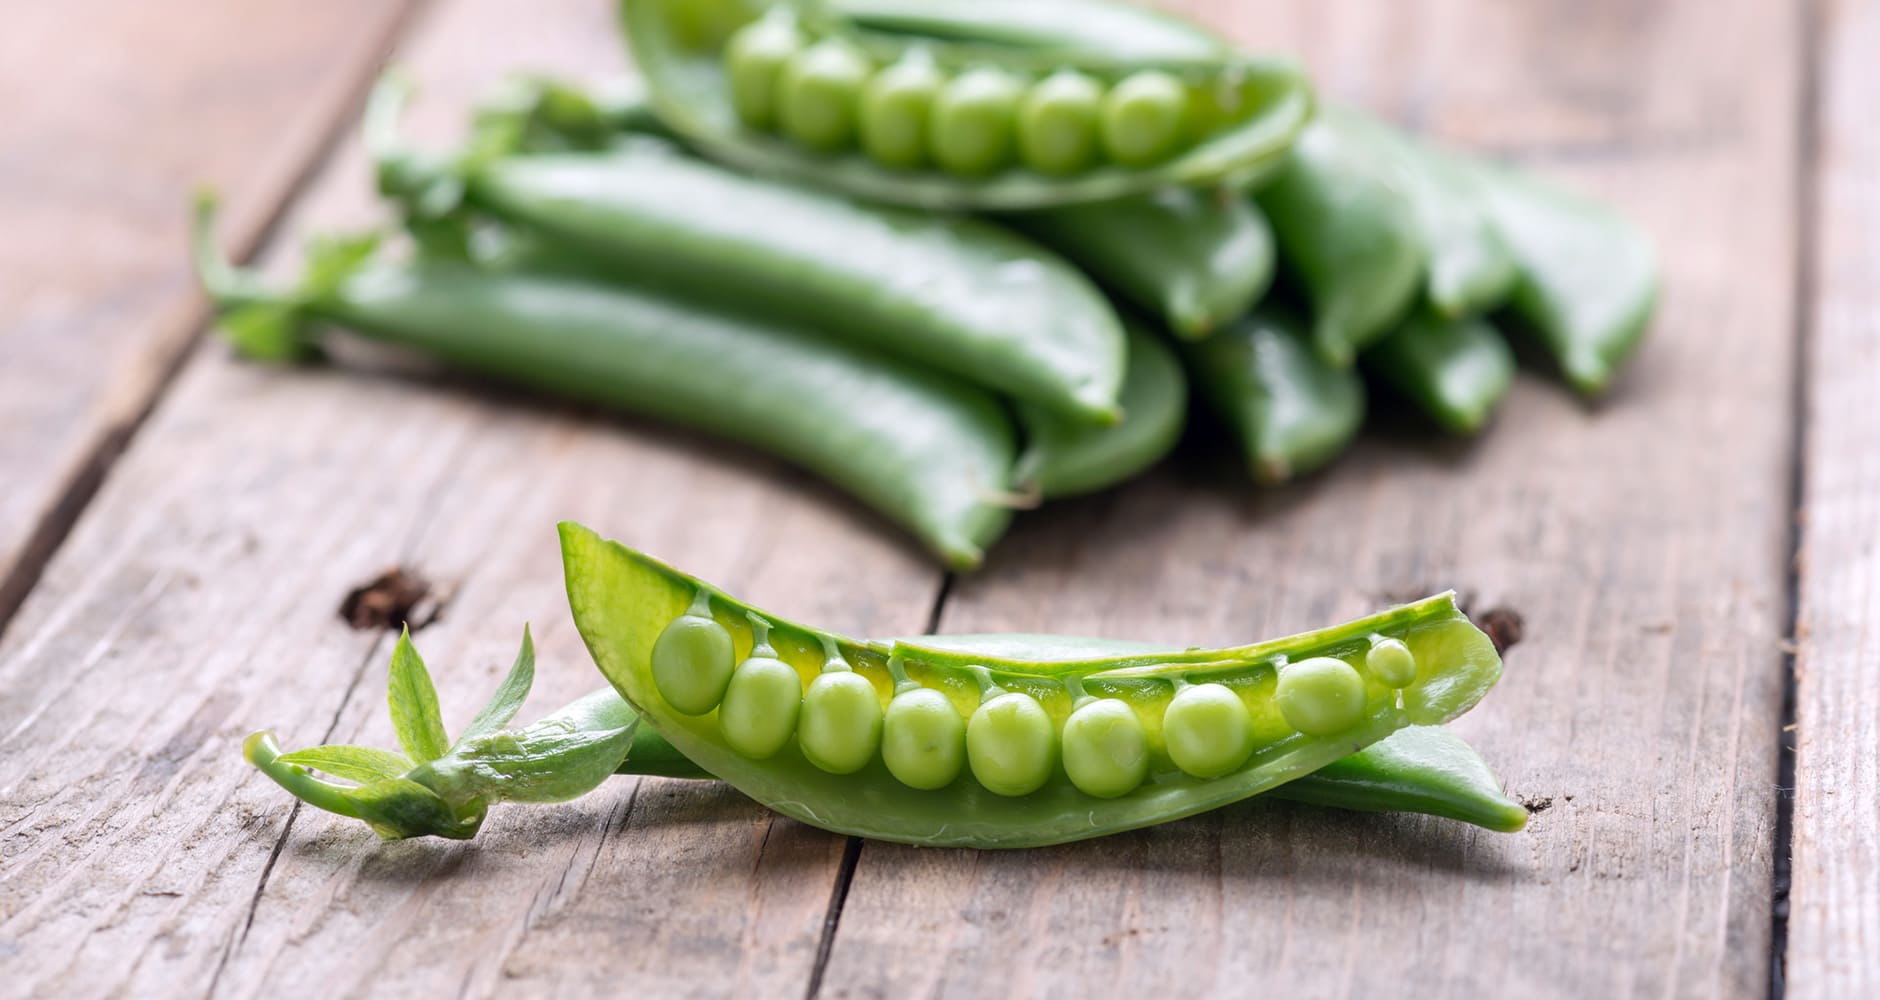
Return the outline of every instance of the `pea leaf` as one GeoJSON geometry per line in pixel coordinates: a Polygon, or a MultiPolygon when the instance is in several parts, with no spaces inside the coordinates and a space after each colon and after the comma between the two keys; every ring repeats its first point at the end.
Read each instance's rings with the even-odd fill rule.
{"type": "Polygon", "coordinates": [[[352,745],[327,745],[304,749],[280,755],[279,760],[285,763],[316,769],[333,776],[365,784],[402,776],[415,765],[403,754],[371,747],[352,745]]]}
{"type": "Polygon", "coordinates": [[[427,668],[411,641],[407,627],[397,642],[390,665],[388,704],[395,732],[406,754],[419,764],[435,760],[447,753],[450,743],[443,723],[435,690],[427,668]]]}
{"type": "Polygon", "coordinates": [[[581,698],[552,715],[522,729],[498,732],[482,739],[452,762],[459,773],[452,776],[486,801],[547,802],[565,801],[586,794],[613,774],[627,757],[640,717],[609,688],[581,698]]]}
{"type": "Polygon", "coordinates": [[[319,349],[304,333],[305,320],[298,303],[286,301],[265,301],[242,304],[229,309],[218,318],[217,326],[241,355],[252,360],[286,364],[315,360],[319,355],[319,349]]]}
{"type": "Polygon", "coordinates": [[[320,235],[310,241],[307,248],[307,266],[302,287],[302,295],[309,298],[329,295],[356,272],[376,253],[381,241],[381,235],[375,231],[356,234],[320,235]]]}
{"type": "Polygon", "coordinates": [[[529,628],[526,624],[519,652],[509,672],[489,701],[470,723],[458,741],[458,746],[469,740],[496,732],[513,719],[524,703],[532,687],[534,671],[534,649],[529,628]]]}

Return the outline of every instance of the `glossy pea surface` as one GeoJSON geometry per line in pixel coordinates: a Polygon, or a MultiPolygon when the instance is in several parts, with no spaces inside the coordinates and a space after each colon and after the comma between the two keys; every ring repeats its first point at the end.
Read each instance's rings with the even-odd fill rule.
{"type": "Polygon", "coordinates": [[[796,729],[803,694],[801,680],[794,668],[772,656],[753,656],[737,666],[731,678],[719,709],[719,725],[727,745],[745,757],[763,759],[773,756],[787,746],[796,729]]]}
{"type": "Polygon", "coordinates": [[[778,77],[777,119],[784,132],[805,146],[818,151],[835,151],[853,143],[855,136],[856,120],[862,92],[872,70],[867,57],[844,39],[830,38],[818,41],[791,59],[778,77]]]}
{"type": "Polygon", "coordinates": [[[848,774],[861,770],[873,759],[880,744],[882,731],[882,711],[875,688],[864,676],[851,672],[824,672],[811,683],[802,700],[798,742],[805,757],[818,768],[833,774],[848,774]]]}
{"type": "Polygon", "coordinates": [[[897,780],[912,788],[930,790],[944,787],[958,778],[965,764],[966,750],[966,723],[949,699],[938,690],[920,688],[896,694],[884,715],[882,733],[882,756],[887,767],[897,780]]]}
{"type": "Polygon", "coordinates": [[[1416,675],[1416,662],[1407,645],[1400,640],[1393,638],[1386,638],[1375,642],[1366,655],[1366,669],[1379,681],[1393,688],[1407,687],[1414,682],[1416,675]]]}
{"type": "Polygon", "coordinates": [[[792,18],[772,16],[758,19],[738,31],[727,46],[726,67],[732,103],[740,119],[749,127],[768,130],[776,125],[776,105],[781,73],[802,50],[804,42],[800,31],[792,18]]]}
{"type": "Polygon", "coordinates": [[[660,633],[652,652],[652,673],[659,692],[673,708],[687,715],[703,715],[719,705],[730,681],[734,665],[732,639],[726,629],[711,618],[696,614],[687,614],[675,620],[660,633]]]}
{"type": "Polygon", "coordinates": [[[1171,156],[1180,140],[1189,96],[1185,87],[1171,75],[1157,71],[1141,71],[1123,79],[1105,95],[1101,108],[1100,123],[1103,148],[1113,160],[1128,166],[1145,166],[1171,156]]]}
{"type": "Polygon", "coordinates": [[[1196,777],[1209,778],[1227,774],[1244,763],[1254,748],[1251,718],[1244,703],[1232,690],[1217,682],[1190,686],[1177,693],[1166,708],[1162,724],[1164,740],[1170,757],[1181,770],[1196,777]]]}
{"type": "Polygon", "coordinates": [[[1316,657],[1291,664],[1281,669],[1275,696],[1279,709],[1289,725],[1308,735],[1320,736],[1341,730],[1356,723],[1365,709],[1365,692],[1362,678],[1354,668],[1342,660],[1330,657],[1316,657]]]}
{"type": "Polygon", "coordinates": [[[1017,109],[1022,92],[1021,84],[1009,74],[994,68],[968,70],[942,87],[934,101],[929,121],[929,145],[934,162],[952,173],[971,176],[987,174],[1006,166],[1012,159],[1017,109]]]}
{"type": "Polygon", "coordinates": [[[1119,700],[1097,699],[1075,710],[1065,722],[1062,737],[1062,759],[1067,776],[1076,787],[1088,794],[1101,798],[1113,798],[1127,793],[1140,785],[1147,775],[1149,764],[1149,746],[1145,729],[1133,709],[1119,700]]]}
{"type": "Polygon", "coordinates": [[[927,59],[908,58],[895,63],[874,76],[864,88],[860,113],[860,136],[863,149],[876,161],[887,166],[908,169],[920,166],[927,161],[929,119],[935,99],[945,81],[942,73],[927,59]]]}
{"type": "Polygon", "coordinates": [[[1026,165],[1042,173],[1057,175],[1069,174],[1085,169],[1096,159],[1099,151],[1098,121],[1103,98],[1103,86],[1091,76],[1071,70],[1061,70],[1028,88],[1018,106],[1017,133],[1020,156],[1026,165]]]}
{"type": "Polygon", "coordinates": [[[988,790],[1002,796],[1021,796],[1037,790],[1049,779],[1056,764],[1057,746],[1055,723],[1035,698],[1021,692],[1007,692],[994,696],[976,709],[967,725],[966,738],[967,756],[975,779],[988,790]]]}

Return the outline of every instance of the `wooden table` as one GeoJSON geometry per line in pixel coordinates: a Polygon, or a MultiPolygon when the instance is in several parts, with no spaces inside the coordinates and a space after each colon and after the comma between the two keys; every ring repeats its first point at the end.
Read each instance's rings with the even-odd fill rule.
{"type": "Polygon", "coordinates": [[[621,993],[763,996],[1058,995],[1482,996],[1873,995],[1880,984],[1880,303],[1880,0],[1190,2],[1194,12],[1254,46],[1302,53],[1328,94],[1610,199],[1653,231],[1668,269],[1656,330],[1609,400],[1590,408],[1527,376],[1480,442],[1445,442],[1383,421],[1331,472],[1278,492],[1253,489],[1219,448],[1195,447],[1128,489],[1025,516],[980,575],[949,579],[866,510],[774,460],[644,421],[612,419],[435,375],[250,366],[209,337],[182,247],[187,192],[205,181],[226,192],[229,240],[283,267],[304,234],[374,218],[354,126],[364,85],[391,55],[426,85],[414,131],[447,142],[467,102],[509,68],[601,75],[622,63],[605,0],[327,0],[77,0],[9,6],[0,51],[0,975],[4,994],[621,993]],[[1523,835],[1257,801],[1149,831],[1051,850],[984,854],[861,843],[776,818],[720,785],[623,778],[568,806],[501,808],[474,842],[379,842],[359,824],[300,808],[239,760],[240,736],[265,724],[291,743],[391,741],[381,700],[389,634],[348,629],[334,613],[344,594],[388,565],[410,565],[440,585],[441,617],[419,636],[455,726],[496,683],[523,620],[533,621],[544,664],[533,714],[598,683],[565,612],[552,524],[569,516],[647,548],[764,606],[850,632],[1043,630],[1218,643],[1315,626],[1443,586],[1526,620],[1499,691],[1460,725],[1535,813],[1523,835]]]}

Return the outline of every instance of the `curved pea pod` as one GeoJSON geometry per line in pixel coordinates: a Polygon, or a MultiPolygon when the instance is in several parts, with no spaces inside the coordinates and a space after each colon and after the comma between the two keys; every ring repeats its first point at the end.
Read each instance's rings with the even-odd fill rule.
{"type": "Polygon", "coordinates": [[[1125,351],[1119,318],[1094,284],[1055,254],[988,222],[861,205],[826,193],[748,177],[685,154],[669,143],[646,136],[622,137],[604,152],[474,157],[453,168],[441,168],[400,147],[389,133],[404,88],[390,77],[376,95],[369,126],[380,163],[381,185],[424,216],[452,209],[445,196],[457,190],[470,206],[587,252],[596,262],[642,281],[717,300],[735,297],[747,308],[793,319],[821,333],[839,335],[985,385],[1007,395],[1096,423],[1115,422],[1125,351]]]}
{"type": "Polygon", "coordinates": [[[934,38],[951,38],[1024,49],[1079,52],[1119,59],[1205,59],[1225,56],[1230,50],[1225,41],[1201,26],[1147,6],[1104,0],[1026,0],[1021,4],[1003,0],[846,0],[831,0],[830,5],[855,25],[868,30],[934,38]]]}
{"type": "Polygon", "coordinates": [[[1295,279],[1312,309],[1312,345],[1326,364],[1347,368],[1361,349],[1385,335],[1407,314],[1421,290],[1425,261],[1422,232],[1392,161],[1376,155],[1370,144],[1321,119],[1305,130],[1272,180],[1255,195],[1275,231],[1283,268],[1295,279]]]}
{"type": "Polygon", "coordinates": [[[1298,321],[1280,307],[1264,307],[1205,340],[1180,346],[1196,390],[1240,442],[1255,480],[1264,484],[1277,484],[1326,464],[1347,446],[1362,424],[1365,411],[1365,387],[1355,372],[1330,365],[1308,344],[1298,321]]]}
{"type": "Polygon", "coordinates": [[[1113,427],[1090,427],[1036,408],[1021,406],[1018,415],[1026,440],[1013,473],[1018,490],[1048,499],[1100,491],[1139,474],[1167,455],[1181,437],[1188,406],[1187,381],[1174,354],[1159,338],[1133,322],[1128,322],[1128,369],[1121,396],[1124,420],[1113,427]]]}
{"type": "Polygon", "coordinates": [[[1062,41],[1035,32],[1045,23],[1035,15],[1017,14],[1003,31],[994,8],[984,5],[955,18],[944,5],[911,17],[879,12],[887,21],[852,14],[839,4],[776,3],[748,8],[712,0],[621,0],[622,24],[661,118],[707,156],[755,172],[813,182],[859,198],[937,209],[1012,210],[1103,200],[1171,185],[1202,185],[1255,175],[1269,168],[1310,118],[1313,100],[1305,75],[1291,63],[1242,57],[1197,32],[1180,32],[1155,18],[1162,43],[1120,54],[1100,35],[1062,41]],[[868,97],[874,79],[914,61],[930,63],[938,72],[932,85],[876,106],[868,97]],[[1042,117],[1028,112],[1030,89],[1063,72],[1096,84],[1075,94],[1060,86],[1042,117]],[[698,7],[742,8],[744,21],[727,33],[691,29],[698,7]],[[870,130],[926,137],[879,146],[869,141],[870,130]],[[1051,151],[1041,159],[1023,155],[1028,149],[1051,151]]]}
{"type": "Polygon", "coordinates": [[[1253,202],[1226,189],[1172,188],[1108,202],[1057,208],[1011,217],[1016,226],[1068,257],[1141,308],[1163,319],[1174,333],[1185,338],[1203,337],[1220,325],[1244,315],[1268,292],[1274,269],[1273,231],[1253,202]]]}
{"type": "Polygon", "coordinates": [[[1025,637],[1009,637],[1001,650],[951,648],[945,640],[857,641],[772,616],[579,525],[564,523],[560,531],[571,610],[596,664],[631,706],[684,756],[778,812],[828,830],[908,843],[940,846],[1017,847],[1064,843],[1185,817],[1279,787],[1412,725],[1437,725],[1472,707],[1498,679],[1501,665],[1491,643],[1444,594],[1329,629],[1246,646],[1061,658],[1026,655],[1025,637]],[[854,699],[849,680],[816,736],[816,757],[792,746],[759,761],[730,749],[715,718],[673,711],[656,681],[655,646],[702,594],[742,655],[752,644],[747,615],[767,621],[769,646],[807,680],[802,711],[807,719],[816,683],[834,676],[864,680],[877,695],[872,705],[854,699]],[[1176,744],[1209,752],[1206,777],[1184,768],[1170,752],[1176,744]],[[903,698],[933,702],[935,691],[957,715],[896,711],[903,698]],[[1175,712],[1192,691],[1206,694],[1209,712],[1175,712]],[[1127,708],[1102,707],[1091,725],[1069,721],[1108,701],[1127,708]],[[1223,766],[1222,757],[1244,746],[1244,756],[1223,766]]]}
{"type": "Polygon", "coordinates": [[[1005,503],[1015,448],[1015,431],[997,398],[948,376],[784,321],[725,311],[596,277],[550,254],[514,256],[501,266],[421,255],[396,261],[363,246],[340,245],[316,254],[306,286],[289,294],[266,288],[252,275],[231,270],[212,246],[210,209],[204,205],[197,224],[198,271],[232,340],[248,355],[289,359],[316,341],[311,324],[336,324],[363,336],[413,348],[463,368],[554,393],[709,431],[766,450],[821,475],[908,529],[952,568],[971,569],[1010,520],[1005,503]]]}
{"type": "Polygon", "coordinates": [[[1482,185],[1468,165],[1452,155],[1375,120],[1346,109],[1326,109],[1319,120],[1357,146],[1368,149],[1380,161],[1388,165],[1412,213],[1427,262],[1423,295],[1438,315],[1452,319],[1486,312],[1501,305],[1513,291],[1518,275],[1512,253],[1493,222],[1482,185]]]}
{"type": "Polygon", "coordinates": [[[1515,364],[1513,354],[1504,338],[1486,321],[1478,318],[1446,319],[1424,308],[1361,356],[1365,371],[1407,397],[1445,429],[1462,434],[1474,434],[1485,425],[1494,407],[1511,387],[1515,364]]]}
{"type": "Polygon", "coordinates": [[[1441,727],[1412,725],[1382,741],[1268,793],[1274,797],[1347,810],[1373,812],[1388,811],[1415,812],[1455,819],[1500,832],[1517,832],[1526,827],[1528,810],[1505,794],[1491,768],[1465,740],[1441,727]]]}
{"type": "Polygon", "coordinates": [[[1573,387],[1589,397],[1606,390],[1617,369],[1637,347],[1649,323],[1659,288],[1659,268],[1651,241],[1639,228],[1597,204],[1504,168],[1478,164],[1475,171],[1492,218],[1513,253],[1520,276],[1508,306],[1532,330],[1573,387]]]}

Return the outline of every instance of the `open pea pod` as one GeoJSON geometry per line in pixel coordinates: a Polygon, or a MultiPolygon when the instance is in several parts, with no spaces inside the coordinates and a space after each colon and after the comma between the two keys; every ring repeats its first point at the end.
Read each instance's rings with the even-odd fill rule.
{"type": "Polygon", "coordinates": [[[1263,792],[1312,773],[1409,725],[1439,725],[1473,706],[1498,679],[1501,665],[1492,645],[1443,594],[1334,628],[1247,646],[1046,659],[1028,655],[1024,637],[1009,638],[1004,648],[964,650],[942,638],[889,642],[854,640],[768,615],[580,525],[563,524],[561,534],[571,611],[596,663],[625,699],[684,756],[771,808],[827,830],[935,846],[1022,847],[1073,841],[1181,818],[1263,792]]]}
{"type": "Polygon", "coordinates": [[[1269,169],[1312,115],[1313,99],[1304,75],[1290,63],[1245,57],[1163,25],[1167,46],[1126,55],[1044,33],[1037,15],[1020,15],[1009,31],[1000,31],[995,8],[981,5],[969,16],[949,22],[947,8],[849,13],[842,4],[729,0],[621,0],[620,9],[630,45],[663,122],[709,156],[753,171],[811,181],[860,198],[938,209],[1016,210],[1109,199],[1171,185],[1203,185],[1251,177],[1269,169]]]}

